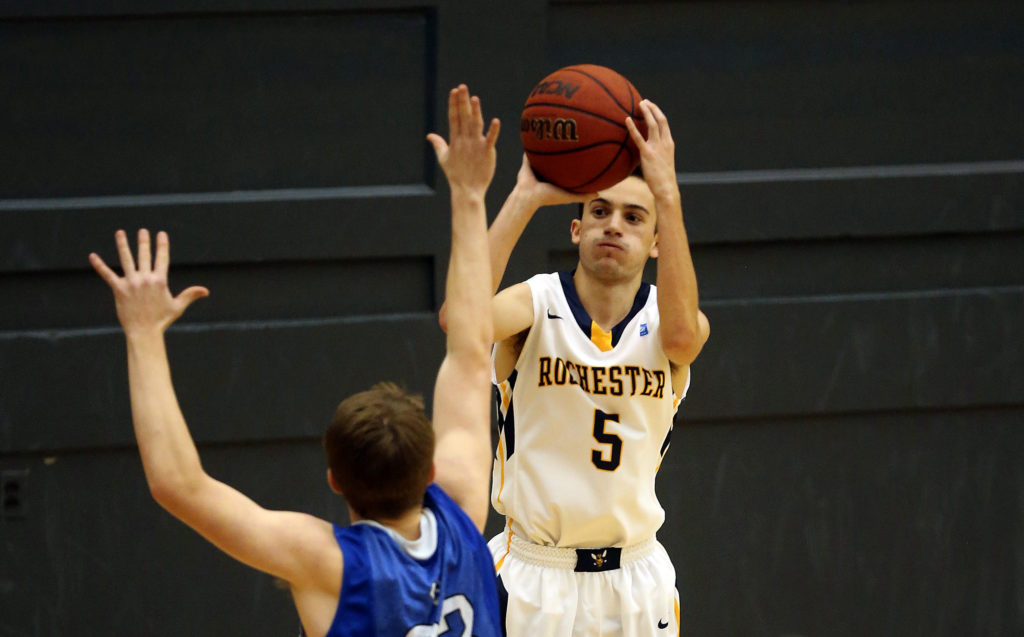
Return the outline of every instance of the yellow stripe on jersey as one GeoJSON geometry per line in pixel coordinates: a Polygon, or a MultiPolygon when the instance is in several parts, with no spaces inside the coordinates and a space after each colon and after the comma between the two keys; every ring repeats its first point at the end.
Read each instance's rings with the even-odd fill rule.
{"type": "Polygon", "coordinates": [[[498,450],[497,454],[500,468],[500,481],[495,503],[502,504],[501,496],[505,480],[505,457],[503,437],[499,437],[498,442],[498,450]]]}
{"type": "Polygon", "coordinates": [[[603,353],[613,349],[612,342],[612,333],[604,331],[596,322],[592,321],[590,339],[603,353]]]}
{"type": "Polygon", "coordinates": [[[677,597],[674,601],[675,616],[677,624],[677,635],[681,634],[680,613],[679,603],[678,598],[678,592],[676,592],[677,597]]]}
{"type": "Polygon", "coordinates": [[[503,410],[507,412],[510,403],[509,384],[506,380],[499,385],[502,398],[502,402],[503,410]]]}

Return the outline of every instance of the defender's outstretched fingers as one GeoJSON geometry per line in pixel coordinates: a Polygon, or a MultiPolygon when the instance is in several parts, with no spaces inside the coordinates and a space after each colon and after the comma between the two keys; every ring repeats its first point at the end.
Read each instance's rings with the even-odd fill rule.
{"type": "Polygon", "coordinates": [[[125,276],[135,272],[135,266],[134,259],[129,246],[126,234],[124,230],[118,230],[115,234],[115,240],[123,272],[125,276]]]}
{"type": "Polygon", "coordinates": [[[436,156],[440,163],[447,152],[448,148],[447,142],[439,135],[435,133],[429,133],[426,138],[433,148],[436,156]]]}
{"type": "Polygon", "coordinates": [[[483,135],[483,120],[481,103],[478,96],[473,96],[470,98],[471,108],[471,134],[476,137],[483,135]]]}
{"type": "Polygon", "coordinates": [[[500,122],[498,118],[493,118],[490,123],[490,126],[487,133],[486,142],[489,147],[495,146],[500,130],[500,122]]]}
{"type": "Polygon", "coordinates": [[[209,296],[209,290],[203,286],[193,286],[184,290],[173,299],[178,306],[180,316],[192,303],[201,298],[209,296]]]}
{"type": "Polygon", "coordinates": [[[150,242],[150,235],[148,229],[141,227],[138,231],[138,236],[137,240],[138,246],[138,260],[136,265],[138,270],[143,273],[149,273],[152,269],[152,258],[150,242]]]}
{"type": "Polygon", "coordinates": [[[448,129],[449,139],[453,136],[455,131],[459,129],[459,113],[458,108],[459,88],[454,88],[449,92],[448,111],[449,131],[448,129]]]}
{"type": "MultiPolygon", "coordinates": [[[[458,134],[464,136],[472,133],[473,127],[473,123],[472,119],[473,115],[471,102],[469,95],[468,87],[464,84],[459,84],[457,104],[460,128],[458,130],[458,134]]],[[[452,130],[452,138],[454,139],[456,132],[452,130]]]]}
{"type": "Polygon", "coordinates": [[[120,280],[120,278],[102,259],[97,253],[90,253],[88,257],[90,264],[97,273],[112,289],[116,288],[120,280]]]}
{"type": "Polygon", "coordinates": [[[156,252],[154,266],[155,273],[166,275],[169,268],[169,237],[167,233],[163,231],[158,231],[156,238],[156,252]]]}

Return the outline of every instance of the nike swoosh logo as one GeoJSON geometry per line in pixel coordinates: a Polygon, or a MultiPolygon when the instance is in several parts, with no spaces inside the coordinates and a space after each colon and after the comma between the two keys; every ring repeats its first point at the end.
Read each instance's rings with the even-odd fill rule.
{"type": "Polygon", "coordinates": [[[551,313],[550,308],[548,308],[547,311],[547,318],[552,319],[562,319],[562,317],[558,315],[555,315],[551,313]]]}
{"type": "Polygon", "coordinates": [[[668,627],[668,622],[659,621],[658,624],[658,628],[660,629],[664,629],[668,627]]]}

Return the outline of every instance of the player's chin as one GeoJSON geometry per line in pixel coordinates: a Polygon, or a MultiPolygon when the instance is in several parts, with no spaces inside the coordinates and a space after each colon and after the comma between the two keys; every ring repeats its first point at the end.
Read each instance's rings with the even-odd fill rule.
{"type": "Polygon", "coordinates": [[[593,260],[589,269],[597,279],[609,282],[616,282],[628,278],[627,270],[621,260],[610,256],[606,256],[593,260]]]}

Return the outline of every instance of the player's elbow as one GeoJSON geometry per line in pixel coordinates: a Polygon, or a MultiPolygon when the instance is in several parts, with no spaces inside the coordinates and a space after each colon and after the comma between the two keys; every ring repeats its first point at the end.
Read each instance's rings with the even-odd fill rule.
{"type": "Polygon", "coordinates": [[[162,507],[172,513],[179,509],[184,498],[184,488],[180,481],[176,481],[164,478],[148,478],[148,486],[151,497],[162,507]]]}
{"type": "Polygon", "coordinates": [[[703,314],[699,313],[697,319],[693,324],[683,326],[670,332],[663,333],[662,340],[662,347],[669,359],[676,364],[687,365],[691,363],[696,359],[703,347],[709,335],[709,324],[703,314]]]}
{"type": "Polygon", "coordinates": [[[443,303],[438,313],[438,323],[442,331],[447,334],[448,330],[446,305],[443,303]]]}
{"type": "Polygon", "coordinates": [[[177,516],[187,507],[189,502],[193,500],[193,495],[198,487],[195,480],[189,480],[181,476],[173,475],[148,475],[147,480],[150,493],[154,500],[162,507],[177,516]]]}

